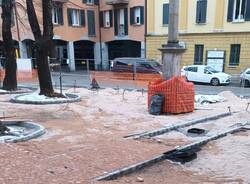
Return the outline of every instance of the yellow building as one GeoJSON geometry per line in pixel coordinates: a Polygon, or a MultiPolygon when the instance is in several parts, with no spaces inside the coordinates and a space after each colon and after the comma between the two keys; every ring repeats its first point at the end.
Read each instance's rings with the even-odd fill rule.
{"type": "MultiPolygon", "coordinates": [[[[233,74],[237,74],[246,68],[250,66],[250,0],[180,0],[180,5],[179,10],[180,14],[179,21],[179,39],[181,44],[187,49],[182,58],[182,65],[201,64],[208,64],[216,67],[226,72],[233,74]]],[[[168,8],[169,0],[148,0],[147,5],[147,24],[146,47],[146,53],[147,57],[161,61],[161,53],[158,49],[167,42],[168,26],[168,8]]]]}

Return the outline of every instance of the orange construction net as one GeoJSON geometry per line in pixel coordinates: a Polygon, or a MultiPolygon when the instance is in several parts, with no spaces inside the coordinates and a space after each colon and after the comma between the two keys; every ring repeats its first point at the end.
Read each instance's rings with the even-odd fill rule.
{"type": "Polygon", "coordinates": [[[148,108],[150,104],[151,95],[152,96],[156,94],[160,94],[164,95],[163,113],[168,113],[177,114],[182,113],[193,112],[194,110],[194,95],[195,95],[193,83],[186,82],[186,80],[182,77],[173,77],[172,79],[165,81],[162,79],[157,80],[153,82],[149,83],[148,90],[148,108]]]}

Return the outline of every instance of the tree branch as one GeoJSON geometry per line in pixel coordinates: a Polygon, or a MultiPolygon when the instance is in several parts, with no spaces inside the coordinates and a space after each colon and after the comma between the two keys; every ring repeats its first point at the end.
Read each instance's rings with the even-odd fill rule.
{"type": "MultiPolygon", "coordinates": [[[[33,33],[36,40],[41,38],[42,36],[40,27],[38,21],[34,6],[33,1],[34,0],[26,0],[27,9],[28,17],[30,25],[31,28],[33,33]]],[[[44,0],[43,1],[44,3],[44,0]]]]}

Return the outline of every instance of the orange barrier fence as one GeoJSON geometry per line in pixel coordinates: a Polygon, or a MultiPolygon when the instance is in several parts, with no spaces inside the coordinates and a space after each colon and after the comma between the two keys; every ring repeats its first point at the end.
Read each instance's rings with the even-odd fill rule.
{"type": "MultiPolygon", "coordinates": [[[[17,74],[17,80],[20,82],[26,82],[33,81],[37,79],[37,70],[32,70],[32,72],[26,71],[18,71],[17,74]]],[[[0,70],[0,80],[3,81],[4,79],[5,74],[5,70],[0,70]]]]}
{"type": "Polygon", "coordinates": [[[114,72],[92,71],[91,74],[93,77],[98,78],[102,78],[104,77],[109,79],[124,80],[129,80],[146,81],[148,82],[153,81],[162,78],[160,74],[154,74],[140,73],[136,73],[134,76],[133,73],[118,72],[114,72]]]}
{"type": "Polygon", "coordinates": [[[150,100],[152,96],[156,94],[160,94],[164,95],[163,113],[168,113],[177,114],[182,113],[193,112],[194,110],[194,95],[195,95],[193,83],[186,82],[184,78],[180,77],[173,77],[172,79],[165,81],[161,79],[157,80],[148,84],[148,107],[150,107],[150,100]]]}

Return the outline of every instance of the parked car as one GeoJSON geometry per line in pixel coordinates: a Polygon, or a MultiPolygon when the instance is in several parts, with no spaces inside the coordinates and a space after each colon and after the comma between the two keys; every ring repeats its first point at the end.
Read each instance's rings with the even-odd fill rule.
{"type": "Polygon", "coordinates": [[[209,66],[205,65],[193,65],[189,66],[183,67],[182,71],[182,75],[186,77],[188,81],[205,83],[209,83],[214,86],[217,86],[221,84],[229,84],[231,81],[231,76],[223,72],[216,71],[216,70],[209,66]]]}
{"type": "Polygon", "coordinates": [[[248,87],[250,87],[250,68],[248,68],[243,72],[242,72],[240,76],[240,80],[241,86],[248,87]]]}
{"type": "Polygon", "coordinates": [[[128,72],[145,73],[162,73],[162,65],[157,62],[158,61],[142,58],[115,58],[111,63],[111,71],[116,72],[128,72]]]}

